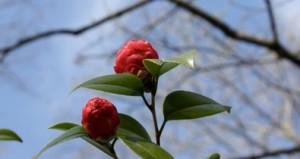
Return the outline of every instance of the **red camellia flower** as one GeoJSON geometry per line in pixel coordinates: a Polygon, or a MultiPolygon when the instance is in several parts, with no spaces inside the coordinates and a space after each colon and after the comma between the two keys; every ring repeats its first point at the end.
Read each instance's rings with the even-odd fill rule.
{"type": "Polygon", "coordinates": [[[146,74],[143,72],[147,72],[146,69],[143,64],[143,59],[157,59],[159,58],[157,53],[149,42],[144,40],[131,40],[126,43],[123,47],[119,49],[117,54],[116,57],[114,69],[116,73],[130,73],[138,76],[146,74]]]}
{"type": "Polygon", "coordinates": [[[107,142],[115,136],[117,129],[120,124],[120,121],[119,116],[117,110],[113,104],[109,101],[105,99],[97,97],[90,99],[85,106],[82,111],[82,120],[81,122],[83,126],[87,131],[89,135],[91,138],[101,142],[107,142]]]}

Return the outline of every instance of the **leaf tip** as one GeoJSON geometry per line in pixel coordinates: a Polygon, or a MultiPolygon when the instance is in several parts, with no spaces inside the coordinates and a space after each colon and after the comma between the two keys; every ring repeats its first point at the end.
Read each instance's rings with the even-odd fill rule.
{"type": "Polygon", "coordinates": [[[80,86],[81,85],[77,86],[70,91],[67,95],[66,97],[68,97],[76,90],[80,87],[80,86]]]}
{"type": "Polygon", "coordinates": [[[23,143],[23,140],[19,137],[20,138],[16,140],[19,141],[21,143],[23,143]]]}
{"type": "Polygon", "coordinates": [[[228,106],[224,106],[224,107],[226,111],[226,112],[230,114],[231,112],[232,107],[228,106]]]}

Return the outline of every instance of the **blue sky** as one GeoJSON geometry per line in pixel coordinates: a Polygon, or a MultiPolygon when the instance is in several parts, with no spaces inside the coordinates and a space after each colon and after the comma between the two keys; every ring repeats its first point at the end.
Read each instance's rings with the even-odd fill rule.
{"type": "MultiPolygon", "coordinates": [[[[75,64],[78,54],[87,47],[85,42],[90,40],[95,42],[100,41],[105,51],[113,48],[112,44],[119,43],[121,38],[113,42],[95,38],[99,35],[103,38],[106,36],[116,36],[110,25],[104,25],[95,31],[84,34],[80,38],[69,36],[57,36],[41,40],[25,46],[15,51],[5,59],[4,63],[0,63],[0,127],[12,129],[20,135],[25,142],[21,144],[16,142],[0,142],[0,158],[13,159],[31,158],[39,149],[60,133],[46,128],[58,122],[69,121],[76,123],[80,123],[81,117],[81,108],[88,99],[96,95],[102,95],[110,99],[115,99],[116,96],[81,89],[67,98],[67,93],[77,84],[85,80],[96,76],[109,74],[113,74],[113,62],[105,58],[81,64],[75,64]]],[[[0,26],[7,26],[1,28],[0,47],[13,43],[20,37],[31,35],[37,32],[45,31],[50,29],[69,28],[76,28],[94,21],[114,10],[123,6],[121,1],[106,2],[105,4],[101,1],[72,1],[74,0],[54,1],[49,0],[41,1],[37,1],[31,0],[31,1],[10,5],[0,12],[0,26]]],[[[75,151],[81,151],[81,154],[88,153],[95,155],[91,158],[103,157],[103,154],[93,150],[81,149],[84,144],[82,141],[71,141],[46,152],[41,158],[45,159],[60,158],[76,158],[79,153],[71,153],[75,151]]],[[[294,9],[297,4],[293,4],[279,9],[279,24],[289,23],[293,15],[299,15],[299,10],[294,9]],[[288,10],[293,10],[290,12],[285,12],[288,10]]],[[[99,48],[95,48],[86,50],[92,54],[97,53],[105,53],[99,48]]],[[[215,2],[208,5],[210,10],[217,10],[219,6],[215,2]]],[[[132,111],[133,114],[138,113],[129,108],[119,108],[120,112],[132,111]]],[[[126,98],[121,97],[116,104],[125,99],[134,100],[132,97],[126,98]]],[[[235,21],[228,14],[226,21],[235,21]]],[[[176,156],[179,158],[184,158],[184,156],[176,156]]],[[[297,26],[300,25],[298,20],[297,26]]]]}
{"type": "MultiPolygon", "coordinates": [[[[74,64],[76,53],[79,49],[83,47],[83,41],[95,35],[84,35],[83,38],[66,37],[58,36],[42,40],[21,48],[12,53],[1,65],[0,90],[1,103],[0,112],[0,123],[1,127],[12,129],[20,135],[24,141],[22,144],[13,142],[9,143],[8,142],[0,143],[0,158],[12,159],[29,158],[53,138],[60,133],[46,129],[56,123],[71,119],[62,117],[66,116],[61,111],[68,108],[65,113],[70,113],[70,117],[74,114],[79,115],[77,120],[72,122],[80,123],[81,116],[81,108],[92,95],[82,95],[74,93],[74,96],[66,97],[70,90],[79,82],[84,79],[88,79],[90,76],[82,77],[78,77],[87,75],[94,76],[95,69],[78,69],[74,64]],[[69,105],[76,102],[75,106],[69,105]],[[80,100],[76,99],[80,96],[80,100]]],[[[78,1],[74,4],[73,1],[32,1],[32,3],[21,3],[15,7],[8,7],[5,11],[0,13],[2,20],[3,16],[8,21],[15,21],[20,24],[16,30],[22,32],[17,35],[13,35],[13,31],[2,33],[13,43],[19,37],[31,35],[37,32],[43,31],[55,28],[76,28],[89,23],[109,13],[101,3],[96,1],[88,2],[78,1]],[[8,19],[12,16],[17,19],[8,19]],[[33,20],[22,20],[25,18],[33,20]]],[[[99,73],[107,74],[112,71],[112,66],[105,65],[105,60],[100,60],[96,67],[101,69],[99,73]]],[[[113,10],[120,5],[106,3],[113,10]]],[[[40,158],[54,158],[50,155],[45,155],[40,158]]],[[[0,46],[6,46],[3,42],[0,46]]],[[[3,37],[2,41],[6,41],[3,37]]]]}

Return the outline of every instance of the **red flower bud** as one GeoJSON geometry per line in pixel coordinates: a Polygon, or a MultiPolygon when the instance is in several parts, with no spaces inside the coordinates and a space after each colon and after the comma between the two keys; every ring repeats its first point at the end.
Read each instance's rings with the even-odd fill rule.
{"type": "Polygon", "coordinates": [[[89,100],[85,106],[82,111],[82,120],[81,122],[83,126],[87,131],[89,135],[91,138],[101,142],[107,142],[115,136],[117,129],[120,124],[120,121],[119,116],[117,110],[113,104],[107,100],[102,98],[97,97],[89,100]]]}
{"type": "Polygon", "coordinates": [[[126,43],[123,47],[119,49],[117,54],[116,57],[114,69],[116,73],[130,73],[139,76],[139,77],[145,75],[147,71],[143,64],[143,59],[157,59],[159,58],[157,53],[149,42],[144,40],[131,40],[126,43]]]}

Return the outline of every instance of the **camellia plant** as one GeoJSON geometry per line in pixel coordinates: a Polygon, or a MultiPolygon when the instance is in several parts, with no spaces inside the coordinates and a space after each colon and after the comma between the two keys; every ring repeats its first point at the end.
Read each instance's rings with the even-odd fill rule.
{"type": "MultiPolygon", "coordinates": [[[[167,59],[160,59],[156,51],[148,41],[142,40],[131,40],[124,45],[118,52],[116,56],[114,69],[117,74],[108,75],[95,78],[82,83],[76,87],[72,92],[81,87],[96,90],[122,95],[141,97],[145,105],[145,108],[150,110],[153,120],[155,136],[154,142],[144,127],[135,119],[129,115],[118,113],[114,104],[104,98],[96,97],[89,100],[82,110],[82,120],[81,125],[66,122],[57,124],[49,128],[65,131],[64,133],[50,142],[32,158],[35,159],[43,152],[49,148],[68,140],[77,138],[81,138],[114,159],[119,158],[114,147],[116,142],[120,141],[139,156],[146,159],[170,159],[175,158],[160,146],[160,140],[165,126],[169,121],[176,120],[187,120],[200,118],[224,112],[230,112],[230,107],[221,104],[205,96],[192,92],[181,90],[174,91],[166,95],[163,104],[163,121],[160,125],[157,120],[156,109],[156,97],[159,78],[164,74],[181,64],[192,69],[194,68],[194,58],[197,52],[189,52],[173,58],[167,59]]],[[[217,152],[208,158],[213,159],[221,158],[217,152]]]]}

